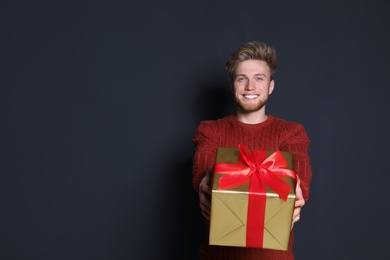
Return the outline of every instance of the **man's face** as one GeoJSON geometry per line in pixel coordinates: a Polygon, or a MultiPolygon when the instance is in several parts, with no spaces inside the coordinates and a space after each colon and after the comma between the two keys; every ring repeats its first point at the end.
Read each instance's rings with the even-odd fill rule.
{"type": "Polygon", "coordinates": [[[267,102],[269,96],[272,92],[274,88],[274,82],[271,78],[270,70],[266,62],[258,60],[246,60],[238,64],[235,71],[235,76],[233,80],[233,89],[237,105],[241,112],[247,113],[252,112],[258,111],[264,108],[264,106],[267,102]]]}

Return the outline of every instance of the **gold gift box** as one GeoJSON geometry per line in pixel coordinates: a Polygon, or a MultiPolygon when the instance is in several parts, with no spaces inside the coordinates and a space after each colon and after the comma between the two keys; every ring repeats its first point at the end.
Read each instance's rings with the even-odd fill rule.
{"type": "MultiPolygon", "coordinates": [[[[249,183],[223,190],[218,190],[218,180],[224,174],[213,173],[210,223],[209,244],[214,245],[246,247],[246,238],[248,202],[248,195],[249,183]]],[[[295,180],[290,177],[283,176],[282,178],[292,189],[288,196],[287,201],[283,201],[275,192],[266,186],[266,202],[264,228],[263,244],[262,248],[281,250],[287,250],[289,241],[295,200],[295,180]]],[[[239,150],[236,148],[224,148],[220,147],[217,152],[216,163],[229,163],[236,164],[239,157],[239,150]]],[[[293,169],[292,154],[287,152],[282,152],[288,163],[287,169],[293,169]]],[[[267,157],[275,151],[267,151],[267,157]]]]}

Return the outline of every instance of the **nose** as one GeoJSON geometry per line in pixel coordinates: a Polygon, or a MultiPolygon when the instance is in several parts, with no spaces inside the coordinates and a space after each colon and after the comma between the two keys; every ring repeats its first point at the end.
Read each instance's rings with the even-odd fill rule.
{"type": "Polygon", "coordinates": [[[253,90],[255,89],[255,85],[253,81],[248,79],[245,86],[245,90],[253,90]]]}

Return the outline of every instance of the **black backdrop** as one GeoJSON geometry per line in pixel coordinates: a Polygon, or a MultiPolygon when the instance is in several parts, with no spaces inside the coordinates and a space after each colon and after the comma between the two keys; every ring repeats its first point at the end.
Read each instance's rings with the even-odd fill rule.
{"type": "Polygon", "coordinates": [[[377,1],[187,1],[57,1],[1,1],[0,8],[1,47],[0,66],[1,70],[0,93],[1,102],[0,259],[195,259],[203,230],[196,194],[192,190],[191,179],[192,135],[199,120],[219,118],[233,111],[224,64],[227,57],[240,43],[251,40],[265,41],[277,49],[279,60],[275,90],[267,107],[268,114],[303,123],[312,141],[310,146],[313,174],[311,198],[303,209],[301,221],[296,224],[296,259],[386,259],[390,240],[389,207],[388,131],[390,48],[390,4],[389,0],[377,1]]]}

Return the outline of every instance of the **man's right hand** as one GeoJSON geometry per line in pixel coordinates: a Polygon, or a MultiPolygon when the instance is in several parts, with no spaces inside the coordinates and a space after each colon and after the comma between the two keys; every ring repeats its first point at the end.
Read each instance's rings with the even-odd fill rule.
{"type": "Polygon", "coordinates": [[[206,174],[199,185],[199,196],[200,206],[202,214],[206,219],[210,219],[211,196],[211,186],[210,188],[211,182],[211,175],[213,170],[213,166],[211,166],[206,170],[206,174]]]}

